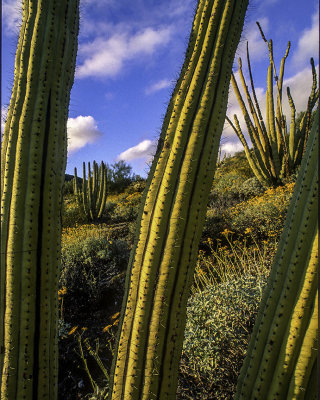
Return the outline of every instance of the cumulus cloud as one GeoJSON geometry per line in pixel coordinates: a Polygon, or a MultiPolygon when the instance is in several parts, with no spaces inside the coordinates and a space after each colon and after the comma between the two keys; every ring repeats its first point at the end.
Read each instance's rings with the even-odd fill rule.
{"type": "Polygon", "coordinates": [[[145,93],[148,95],[161,90],[167,88],[171,86],[171,81],[167,79],[163,79],[153,84],[146,88],[145,93]]]}
{"type": "Polygon", "coordinates": [[[87,144],[94,143],[102,134],[98,129],[96,122],[92,116],[79,116],[75,118],[69,118],[67,124],[68,146],[68,152],[74,152],[82,148],[87,144]]]}
{"type": "Polygon", "coordinates": [[[22,0],[4,0],[2,3],[2,17],[4,25],[7,28],[3,31],[8,35],[16,35],[19,31],[20,26],[22,18],[22,0]]]}
{"type": "Polygon", "coordinates": [[[8,110],[8,106],[3,106],[5,105],[1,106],[1,135],[4,131],[4,128],[7,117],[8,110]]]}
{"type": "Polygon", "coordinates": [[[312,26],[308,29],[304,30],[300,38],[298,43],[298,47],[293,56],[292,62],[296,66],[300,67],[304,65],[309,61],[311,57],[317,57],[319,52],[319,8],[312,17],[312,26]]]}
{"type": "Polygon", "coordinates": [[[125,61],[140,58],[144,55],[151,55],[159,46],[164,45],[170,40],[171,30],[169,27],[155,29],[149,27],[131,36],[128,32],[117,33],[107,39],[99,37],[93,41],[82,45],[79,50],[80,57],[84,57],[83,63],[78,66],[76,73],[79,78],[84,78],[89,76],[102,77],[111,77],[117,75],[123,68],[125,61]]]}
{"type": "Polygon", "coordinates": [[[130,148],[121,153],[117,158],[117,161],[121,160],[128,161],[144,158],[148,160],[152,157],[155,151],[156,147],[156,141],[146,140],[144,140],[137,145],[130,148]]]}
{"type": "Polygon", "coordinates": [[[221,147],[221,151],[222,155],[226,154],[228,155],[232,155],[237,152],[243,150],[243,147],[241,143],[239,142],[234,141],[232,142],[227,142],[222,144],[221,147]]]}

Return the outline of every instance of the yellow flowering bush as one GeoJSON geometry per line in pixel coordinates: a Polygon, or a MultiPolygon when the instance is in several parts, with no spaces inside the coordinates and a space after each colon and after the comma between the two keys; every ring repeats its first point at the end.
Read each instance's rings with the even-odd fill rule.
{"type": "Polygon", "coordinates": [[[228,210],[227,212],[230,219],[230,228],[236,232],[242,233],[249,229],[252,235],[257,238],[274,237],[278,237],[282,230],[286,213],[292,194],[294,186],[294,183],[289,183],[283,186],[269,188],[261,195],[256,196],[246,201],[240,203],[228,210]]]}

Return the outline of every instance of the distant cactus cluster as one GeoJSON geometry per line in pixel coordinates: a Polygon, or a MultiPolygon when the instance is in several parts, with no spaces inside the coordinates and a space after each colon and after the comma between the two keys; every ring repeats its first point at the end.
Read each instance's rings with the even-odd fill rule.
{"type": "Polygon", "coordinates": [[[241,94],[234,75],[231,76],[231,82],[245,120],[247,131],[253,147],[253,151],[251,151],[241,129],[237,115],[234,115],[234,124],[227,116],[226,118],[244,147],[249,164],[256,177],[263,186],[281,185],[289,176],[295,173],[301,162],[312,123],[312,112],[319,97],[319,91],[317,87],[317,76],[313,58],[311,62],[313,80],[311,92],[308,100],[307,107],[301,118],[296,118],[296,108],[288,86],[287,95],[291,111],[291,119],[288,131],[286,117],[283,113],[282,96],[284,69],[286,59],[289,53],[290,45],[289,41],[286,52],[281,61],[280,71],[277,75],[273,54],[273,44],[272,40],[267,41],[258,22],[259,28],[263,39],[268,45],[270,63],[268,69],[266,99],[266,125],[263,119],[254,86],[249,55],[249,51],[247,43],[247,60],[252,94],[250,94],[242,69],[242,62],[239,58],[239,75],[249,108],[249,112],[241,94]],[[276,84],[276,111],[274,101],[274,80],[276,84]]]}
{"type": "Polygon", "coordinates": [[[100,166],[93,160],[93,169],[91,174],[90,162],[88,162],[88,176],[86,179],[86,169],[85,162],[83,162],[83,175],[82,186],[80,189],[77,174],[77,169],[75,167],[73,185],[74,191],[79,207],[81,207],[88,219],[92,221],[101,218],[105,210],[106,205],[107,187],[107,179],[106,166],[102,161],[100,166]]]}

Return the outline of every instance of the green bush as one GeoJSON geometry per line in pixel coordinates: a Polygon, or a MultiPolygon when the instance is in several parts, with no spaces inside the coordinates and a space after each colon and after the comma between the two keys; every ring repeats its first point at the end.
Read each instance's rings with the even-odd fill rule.
{"type": "Polygon", "coordinates": [[[65,289],[64,302],[64,306],[67,311],[66,315],[69,314],[73,315],[79,312],[91,313],[103,304],[105,308],[113,307],[115,302],[120,302],[122,297],[124,278],[129,256],[129,249],[127,243],[121,240],[114,240],[112,241],[105,237],[97,238],[93,237],[88,238],[74,242],[69,245],[64,245],[62,252],[62,270],[60,278],[60,287],[65,289]]]}
{"type": "Polygon", "coordinates": [[[229,220],[229,226],[231,230],[238,234],[241,234],[249,231],[258,240],[274,237],[278,237],[282,231],[287,210],[291,197],[294,185],[294,183],[289,183],[289,184],[275,188],[270,188],[261,195],[256,196],[244,202],[238,204],[226,212],[227,217],[229,220]]]}
{"type": "Polygon", "coordinates": [[[88,218],[86,216],[81,210],[78,205],[74,196],[73,195],[69,195],[64,198],[62,210],[62,226],[63,228],[70,227],[74,227],[75,225],[79,225],[84,224],[88,222],[88,218]]]}
{"type": "Polygon", "coordinates": [[[227,400],[231,399],[235,390],[238,375],[244,358],[250,335],[252,331],[259,304],[261,300],[262,291],[266,283],[266,277],[261,276],[257,277],[248,275],[238,279],[210,287],[203,291],[193,296],[189,300],[187,310],[187,318],[180,370],[179,387],[177,399],[194,399],[227,400]]]}
{"type": "Polygon", "coordinates": [[[252,197],[257,196],[261,194],[265,191],[265,188],[261,185],[259,181],[255,176],[244,181],[241,185],[239,189],[239,192],[241,196],[242,200],[246,200],[252,197]]]}

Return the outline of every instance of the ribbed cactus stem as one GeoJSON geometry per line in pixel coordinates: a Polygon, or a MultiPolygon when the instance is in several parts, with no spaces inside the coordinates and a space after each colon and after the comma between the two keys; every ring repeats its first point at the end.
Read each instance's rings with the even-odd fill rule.
{"type": "Polygon", "coordinates": [[[199,0],[185,61],[165,117],[157,152],[148,179],[144,205],[138,221],[138,230],[126,281],[126,292],[122,310],[121,326],[112,373],[112,388],[110,396],[113,400],[154,399],[174,399],[177,385],[179,359],[181,353],[186,314],[186,305],[192,281],[198,246],[204,222],[208,197],[213,178],[225,116],[230,78],[235,51],[239,41],[248,1],[199,0]]]}
{"type": "Polygon", "coordinates": [[[57,399],[57,385],[58,349],[57,342],[58,300],[57,295],[60,259],[61,215],[62,190],[66,161],[66,130],[70,93],[74,76],[79,16],[78,1],[69,2],[65,0],[33,1],[24,0],[23,5],[23,18],[16,56],[14,83],[7,120],[4,131],[2,151],[1,233],[0,330],[0,358],[1,400],[28,399],[57,399]]]}
{"type": "Polygon", "coordinates": [[[318,153],[319,131],[319,115],[317,114],[313,127],[309,136],[307,148],[301,166],[288,212],[283,233],[281,237],[266,290],[263,296],[248,350],[240,375],[235,399],[249,400],[258,398],[271,400],[316,399],[316,388],[310,381],[316,360],[317,321],[317,306],[318,234],[318,206],[317,202],[318,184],[318,153]]]}

